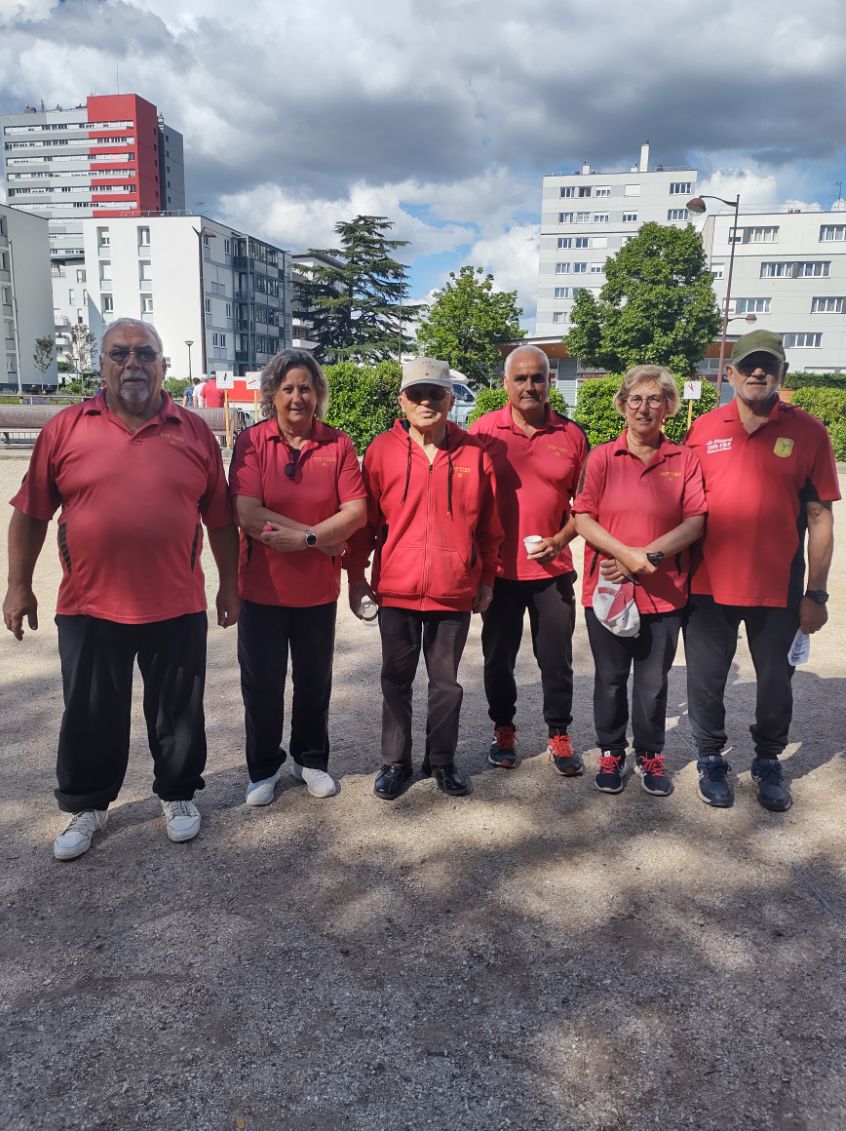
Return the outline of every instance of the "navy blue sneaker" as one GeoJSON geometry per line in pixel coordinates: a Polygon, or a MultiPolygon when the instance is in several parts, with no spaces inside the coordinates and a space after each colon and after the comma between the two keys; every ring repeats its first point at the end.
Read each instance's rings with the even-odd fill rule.
{"type": "Polygon", "coordinates": [[[734,802],[734,794],[727,777],[732,767],[722,755],[699,756],[697,764],[699,776],[698,793],[704,802],[714,807],[731,807],[734,802]]]}
{"type": "Polygon", "coordinates": [[[648,793],[655,796],[669,796],[673,791],[673,784],[666,771],[664,755],[638,751],[636,752],[635,773],[640,777],[642,788],[648,793]]]}
{"type": "Polygon", "coordinates": [[[601,751],[598,771],[594,779],[595,788],[602,792],[615,794],[621,792],[624,787],[624,778],[626,763],[626,756],[625,751],[609,751],[601,751]]]}
{"type": "Polygon", "coordinates": [[[769,758],[755,757],[752,762],[751,769],[752,780],[757,786],[758,799],[761,805],[768,810],[776,812],[783,812],[788,810],[792,804],[792,800],[789,788],[784,780],[781,764],[777,758],[769,758]]]}

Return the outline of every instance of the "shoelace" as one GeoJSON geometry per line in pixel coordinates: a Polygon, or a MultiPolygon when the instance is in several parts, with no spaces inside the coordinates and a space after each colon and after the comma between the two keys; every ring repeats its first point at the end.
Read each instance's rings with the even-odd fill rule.
{"type": "Polygon", "coordinates": [[[780,764],[777,759],[763,759],[756,763],[754,776],[759,780],[765,780],[778,783],[782,782],[783,778],[780,764]]]}
{"type": "Polygon", "coordinates": [[[173,818],[179,816],[193,816],[190,807],[192,803],[184,800],[167,802],[168,812],[168,817],[173,818]]]}
{"type": "Polygon", "coordinates": [[[623,757],[610,753],[601,755],[599,762],[599,772],[606,774],[614,774],[620,771],[622,767],[623,757]]]}
{"type": "Polygon", "coordinates": [[[515,730],[512,726],[506,727],[496,727],[494,734],[496,746],[501,750],[514,750],[516,741],[515,730]]]}
{"type": "Polygon", "coordinates": [[[82,811],[73,815],[65,830],[63,835],[72,831],[82,831],[78,826],[96,826],[96,819],[92,812],[82,811]]]}
{"type": "Polygon", "coordinates": [[[555,735],[549,737],[548,742],[550,753],[550,758],[568,758],[573,756],[572,741],[569,735],[555,735]]]}
{"type": "Polygon", "coordinates": [[[658,776],[665,776],[665,761],[663,755],[656,755],[652,757],[641,756],[640,765],[643,773],[658,776]]]}

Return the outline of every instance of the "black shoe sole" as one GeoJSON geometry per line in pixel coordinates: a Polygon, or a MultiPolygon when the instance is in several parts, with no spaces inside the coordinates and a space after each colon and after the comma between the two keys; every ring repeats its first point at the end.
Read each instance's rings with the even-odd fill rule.
{"type": "Polygon", "coordinates": [[[711,807],[720,808],[729,808],[733,806],[734,802],[734,797],[732,796],[724,800],[716,800],[709,798],[699,788],[698,795],[703,802],[711,807]]]}
{"type": "Polygon", "coordinates": [[[566,778],[572,778],[582,776],[584,772],[584,767],[583,765],[576,769],[575,768],[566,770],[559,769],[559,768],[553,761],[553,767],[558,774],[566,778]]]}
{"type": "Polygon", "coordinates": [[[516,768],[517,762],[516,758],[512,761],[504,761],[498,760],[489,753],[487,757],[488,764],[494,767],[509,770],[516,768]]]}

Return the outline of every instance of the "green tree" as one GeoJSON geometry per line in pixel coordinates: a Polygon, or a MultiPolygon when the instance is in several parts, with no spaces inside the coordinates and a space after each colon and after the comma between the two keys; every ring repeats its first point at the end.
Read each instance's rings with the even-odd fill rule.
{"type": "Polygon", "coordinates": [[[501,344],[521,338],[526,334],[518,323],[522,310],[517,306],[516,292],[498,292],[494,290],[494,276],[483,272],[482,267],[461,266],[459,273],[450,272],[449,280],[442,290],[435,292],[435,299],[418,326],[417,337],[421,352],[448,362],[450,366],[464,373],[474,386],[486,385],[502,368],[501,344]]]}
{"type": "Polygon", "coordinates": [[[77,380],[81,380],[84,373],[91,369],[95,336],[83,323],[75,323],[70,330],[70,342],[65,351],[68,359],[72,364],[77,380]]]}
{"type": "MultiPolygon", "coordinates": [[[[467,420],[467,428],[484,414],[503,408],[507,402],[508,398],[505,388],[501,384],[481,389],[477,395],[474,407],[467,420]]],[[[568,407],[564,398],[556,387],[552,386],[549,392],[549,403],[552,409],[559,414],[566,415],[568,411],[568,407]]]]}
{"type": "Polygon", "coordinates": [[[33,355],[33,361],[36,368],[41,374],[41,380],[42,392],[44,388],[44,377],[52,362],[55,352],[55,339],[51,336],[43,336],[35,339],[35,349],[33,355]]]}
{"type": "Polygon", "coordinates": [[[597,298],[584,288],[577,294],[571,317],[572,329],[565,339],[570,355],[613,372],[623,372],[638,362],[665,365],[682,378],[692,376],[708,345],[720,332],[721,320],[712,288],[712,278],[707,269],[701,238],[690,224],[680,229],[648,222],[605,265],[606,282],[597,298]]]}
{"type": "Polygon", "coordinates": [[[417,317],[422,307],[405,302],[409,291],[406,266],[394,259],[391,253],[407,245],[408,241],[389,239],[387,233],[395,225],[385,217],[360,215],[349,221],[336,223],[340,247],[326,250],[311,249],[310,254],[330,258],[334,263],[320,263],[311,268],[310,277],[298,286],[300,316],[311,323],[311,335],[318,344],[314,352],[320,361],[335,363],[346,360],[372,362],[397,356],[409,342],[401,328],[417,317]]]}
{"type": "Polygon", "coordinates": [[[327,423],[343,430],[350,436],[358,453],[362,454],[372,439],[393,426],[394,421],[400,414],[398,403],[401,369],[397,361],[385,360],[372,367],[360,366],[348,361],[326,367],[325,372],[330,391],[329,407],[325,418],[327,423]]]}

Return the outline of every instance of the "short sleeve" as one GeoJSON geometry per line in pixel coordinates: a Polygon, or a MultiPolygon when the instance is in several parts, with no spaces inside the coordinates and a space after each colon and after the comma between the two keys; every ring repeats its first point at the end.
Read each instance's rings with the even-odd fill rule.
{"type": "Polygon", "coordinates": [[[599,505],[601,496],[604,467],[604,450],[597,449],[588,455],[582,471],[581,478],[576,495],[572,505],[572,513],[582,513],[597,517],[599,505]]]}
{"type": "Polygon", "coordinates": [[[55,430],[48,426],[41,430],[36,440],[28,469],[18,492],[10,501],[12,506],[32,518],[48,522],[63,502],[55,481],[54,460],[55,430]]]}
{"type": "Polygon", "coordinates": [[[199,503],[200,513],[207,528],[211,530],[219,529],[233,524],[233,516],[230,495],[220,449],[214,436],[210,432],[207,444],[208,466],[208,485],[199,503]]]}
{"type": "Polygon", "coordinates": [[[339,441],[338,490],[338,498],[341,503],[367,498],[367,493],[357,455],[351,440],[346,434],[340,434],[339,441]]]}
{"type": "Polygon", "coordinates": [[[706,514],[708,509],[704,483],[704,478],[699,460],[693,451],[685,449],[686,462],[682,504],[682,513],[683,519],[706,514]]]}
{"type": "Polygon", "coordinates": [[[254,435],[257,425],[241,433],[237,440],[230,467],[229,478],[230,494],[234,496],[243,495],[261,500],[264,498],[262,475],[254,435]]]}

